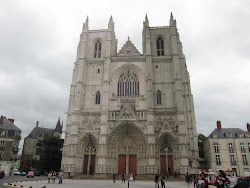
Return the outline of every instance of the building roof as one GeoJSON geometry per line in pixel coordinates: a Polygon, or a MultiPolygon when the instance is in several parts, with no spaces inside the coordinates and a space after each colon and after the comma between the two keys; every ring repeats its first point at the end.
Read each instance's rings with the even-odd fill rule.
{"type": "Polygon", "coordinates": [[[21,130],[9,120],[8,119],[4,117],[2,120],[2,122],[0,122],[0,128],[10,130],[20,131],[21,133],[21,130]]]}
{"type": "Polygon", "coordinates": [[[34,138],[34,139],[38,138],[40,132],[41,133],[43,134],[43,138],[47,138],[53,136],[54,129],[39,127],[35,127],[27,137],[28,138],[34,138]]]}
{"type": "Polygon", "coordinates": [[[246,131],[241,130],[243,129],[235,128],[225,128],[217,129],[217,128],[207,137],[209,138],[213,138],[213,135],[217,135],[217,138],[225,138],[226,133],[232,133],[231,139],[232,138],[236,138],[236,136],[237,138],[236,133],[246,133],[246,131]]]}

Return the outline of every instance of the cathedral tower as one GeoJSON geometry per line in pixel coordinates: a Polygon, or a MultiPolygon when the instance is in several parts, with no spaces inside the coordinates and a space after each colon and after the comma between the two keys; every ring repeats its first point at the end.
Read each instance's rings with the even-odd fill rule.
{"type": "Polygon", "coordinates": [[[198,146],[193,99],[185,57],[182,51],[182,46],[177,29],[176,22],[171,14],[169,26],[157,27],[150,27],[147,15],[144,22],[142,35],[143,43],[143,53],[139,52],[129,38],[121,49],[117,53],[117,40],[115,35],[113,18],[111,17],[108,23],[108,29],[96,30],[89,30],[88,17],[84,23],[77,51],[77,56],[74,68],[70,93],[62,161],[62,169],[66,172],[70,172],[105,176],[114,172],[123,173],[135,173],[140,175],[160,173],[173,175],[175,173],[196,173],[198,166],[198,146]]]}

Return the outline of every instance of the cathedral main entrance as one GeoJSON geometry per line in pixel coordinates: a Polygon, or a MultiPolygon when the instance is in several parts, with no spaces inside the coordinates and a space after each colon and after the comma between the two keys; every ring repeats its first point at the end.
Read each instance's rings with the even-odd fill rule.
{"type": "Polygon", "coordinates": [[[125,173],[142,174],[146,167],[146,158],[145,141],[143,137],[143,134],[137,126],[131,123],[125,122],[127,123],[121,123],[111,134],[108,141],[108,167],[107,172],[113,173],[115,172],[119,174],[125,173]]]}

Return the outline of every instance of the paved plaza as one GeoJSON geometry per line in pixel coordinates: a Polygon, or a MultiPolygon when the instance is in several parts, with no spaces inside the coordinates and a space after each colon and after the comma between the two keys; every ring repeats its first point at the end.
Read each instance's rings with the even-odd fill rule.
{"type": "MultiPolygon", "coordinates": [[[[128,186],[128,182],[125,183],[125,184],[120,181],[116,181],[116,183],[113,183],[112,180],[68,180],[68,179],[63,181],[63,184],[58,184],[58,180],[55,184],[50,184],[46,181],[39,181],[21,182],[15,183],[16,187],[21,187],[21,185],[25,188],[30,188],[28,187],[32,186],[32,188],[40,188],[44,186],[46,186],[46,188],[68,188],[72,187],[77,188],[84,188],[82,187],[91,188],[127,188],[128,186]]],[[[129,186],[129,188],[155,188],[155,184],[152,179],[152,181],[141,181],[131,182],[129,186]]],[[[166,187],[169,188],[185,188],[189,187],[192,188],[193,186],[191,183],[189,186],[183,182],[166,182],[166,187]]]]}

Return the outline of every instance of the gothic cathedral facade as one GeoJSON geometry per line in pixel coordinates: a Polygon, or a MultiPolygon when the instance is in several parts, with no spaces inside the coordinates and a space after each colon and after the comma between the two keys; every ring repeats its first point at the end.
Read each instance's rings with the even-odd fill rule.
{"type": "Polygon", "coordinates": [[[119,52],[117,52],[117,41],[114,29],[114,23],[111,16],[108,25],[108,29],[94,30],[89,30],[88,19],[84,22],[77,51],[76,61],[74,66],[69,101],[62,161],[62,170],[79,174],[94,174],[98,176],[106,176],[115,172],[119,174],[124,173],[134,173],[138,175],[149,175],[158,173],[171,175],[175,174],[196,173],[199,161],[197,134],[193,99],[185,57],[182,50],[182,46],[177,29],[176,22],[171,14],[169,26],[157,27],[150,27],[147,15],[144,22],[142,34],[143,52],[138,51],[129,38],[119,52]]]}

